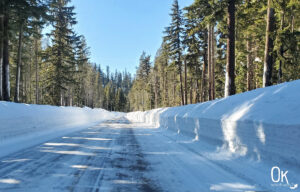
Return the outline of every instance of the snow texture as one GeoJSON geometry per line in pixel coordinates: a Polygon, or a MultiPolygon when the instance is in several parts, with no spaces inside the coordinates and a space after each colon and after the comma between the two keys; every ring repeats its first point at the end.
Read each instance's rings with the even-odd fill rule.
{"type": "Polygon", "coordinates": [[[86,128],[105,120],[117,118],[123,116],[123,113],[109,112],[103,109],[97,109],[73,107],[60,107],[44,105],[34,105],[14,103],[0,101],[0,158],[14,152],[40,143],[59,136],[86,128]]]}
{"type": "MultiPolygon", "coordinates": [[[[215,147],[215,158],[237,158],[242,157],[259,161],[268,161],[280,164],[287,164],[293,167],[300,167],[300,90],[300,80],[297,80],[265,88],[261,88],[255,90],[208,102],[177,107],[163,108],[142,112],[133,112],[126,115],[128,119],[134,122],[145,122],[164,129],[171,130],[177,133],[191,138],[195,141],[204,141],[211,144],[215,147]]],[[[219,188],[220,186],[214,187],[219,188]]]]}
{"type": "Polygon", "coordinates": [[[221,99],[203,103],[178,107],[162,108],[144,112],[134,112],[126,114],[127,118],[135,123],[129,124],[126,120],[123,113],[114,113],[99,109],[31,105],[0,102],[0,157],[6,157],[2,162],[2,176],[0,180],[0,187],[11,185],[18,187],[27,186],[26,180],[33,180],[28,183],[29,188],[33,184],[47,190],[49,182],[47,170],[55,170],[55,175],[63,173],[69,177],[51,180],[58,186],[89,187],[95,189],[100,185],[97,181],[102,181],[100,191],[111,191],[112,187],[130,186],[127,191],[132,191],[137,186],[156,187],[169,191],[299,191],[300,177],[300,80],[255,90],[221,99]],[[83,172],[82,182],[74,186],[72,179],[76,179],[78,172],[73,171],[68,175],[71,170],[85,170],[92,173],[83,172]],[[5,175],[9,168],[5,163],[24,165],[23,171],[15,170],[5,175]],[[46,163],[30,163],[31,158],[46,163]],[[104,120],[108,121],[97,126],[92,126],[104,120]],[[32,169],[44,174],[32,174],[32,169]],[[119,174],[120,178],[115,177],[120,171],[124,171],[124,175],[119,174]],[[96,183],[90,184],[91,179],[96,179],[96,183]],[[62,165],[69,168],[60,170],[62,165]],[[17,153],[13,153],[21,149],[27,149],[17,153]],[[94,176],[95,169],[99,175],[94,176]],[[27,173],[32,176],[22,176],[27,173]],[[107,175],[102,179],[102,173],[107,175]],[[125,120],[116,120],[118,117],[125,120]],[[276,168],[272,178],[272,172],[276,168]],[[98,170],[108,170],[103,172],[98,170]]]}

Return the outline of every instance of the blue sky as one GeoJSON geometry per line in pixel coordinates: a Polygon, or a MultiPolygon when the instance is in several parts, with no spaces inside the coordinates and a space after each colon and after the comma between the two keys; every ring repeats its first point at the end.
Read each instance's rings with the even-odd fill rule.
{"type": "MultiPolygon", "coordinates": [[[[173,0],[72,0],[72,5],[74,5],[78,23],[75,27],[76,32],[85,36],[91,53],[90,57],[91,61],[101,65],[101,69],[105,69],[106,65],[110,66],[111,71],[128,69],[126,70],[134,74],[138,65],[140,54],[144,51],[154,57],[157,50],[161,43],[164,28],[170,23],[170,10],[173,0]]],[[[191,4],[194,0],[178,0],[181,8],[191,4]]]]}

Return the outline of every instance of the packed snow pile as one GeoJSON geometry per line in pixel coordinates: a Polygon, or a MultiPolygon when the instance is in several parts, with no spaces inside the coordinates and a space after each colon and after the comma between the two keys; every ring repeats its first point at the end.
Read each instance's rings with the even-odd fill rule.
{"type": "Polygon", "coordinates": [[[300,80],[289,82],[265,88],[262,88],[229,97],[203,103],[176,107],[157,109],[150,111],[129,113],[126,118],[136,122],[146,122],[159,127],[174,131],[181,135],[187,136],[194,140],[205,141],[214,145],[217,151],[225,151],[234,156],[246,156],[260,160],[270,160],[280,162],[285,162],[296,165],[300,165],[300,86],[300,80]]]}
{"type": "Polygon", "coordinates": [[[97,109],[73,107],[60,107],[44,105],[34,105],[13,103],[0,101],[0,149],[1,153],[0,156],[7,154],[23,147],[33,145],[48,139],[88,127],[96,124],[102,121],[119,117],[124,115],[123,113],[109,112],[103,109],[97,109]]]}
{"type": "Polygon", "coordinates": [[[142,111],[135,112],[131,112],[126,114],[126,117],[130,120],[134,122],[139,122],[149,124],[156,127],[159,127],[160,114],[168,108],[157,108],[159,109],[155,109],[147,111],[141,112],[142,111]]]}

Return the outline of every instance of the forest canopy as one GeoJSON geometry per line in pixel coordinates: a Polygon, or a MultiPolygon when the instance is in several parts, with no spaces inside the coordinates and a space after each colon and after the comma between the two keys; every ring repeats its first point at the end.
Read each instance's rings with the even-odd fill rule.
{"type": "Polygon", "coordinates": [[[90,61],[89,47],[84,36],[76,33],[74,27],[77,23],[73,6],[70,6],[71,0],[1,0],[0,11],[0,100],[39,104],[47,104],[61,106],[84,106],[102,108],[115,111],[123,111],[146,110],[160,107],[175,106],[203,102],[229,96],[235,94],[300,78],[300,53],[299,49],[300,29],[300,3],[296,0],[248,0],[244,1],[236,0],[195,0],[190,6],[179,8],[178,0],[174,0],[170,12],[171,23],[162,30],[162,40],[161,45],[152,61],[150,55],[141,50],[141,54],[138,67],[135,76],[126,71],[110,71],[109,66],[103,68],[99,65],[90,61]],[[43,33],[46,26],[51,28],[48,34],[43,33]]]}

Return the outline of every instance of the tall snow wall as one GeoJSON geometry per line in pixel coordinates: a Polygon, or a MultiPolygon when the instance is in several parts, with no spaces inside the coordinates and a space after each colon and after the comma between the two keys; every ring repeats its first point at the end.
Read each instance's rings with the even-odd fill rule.
{"type": "Polygon", "coordinates": [[[102,121],[123,116],[125,113],[110,112],[103,109],[97,109],[73,107],[60,107],[44,105],[23,104],[0,101],[0,149],[1,153],[0,156],[3,156],[12,152],[25,148],[64,134],[70,133],[78,130],[83,129],[101,122],[102,121]]]}
{"type": "Polygon", "coordinates": [[[149,123],[154,126],[170,130],[189,137],[194,140],[205,141],[216,146],[216,150],[221,148],[234,155],[241,156],[250,156],[258,159],[269,160],[280,162],[284,161],[290,164],[300,165],[300,80],[289,82],[265,88],[263,88],[208,102],[177,107],[164,108],[143,112],[134,112],[127,114],[127,118],[132,121],[149,123]]]}

